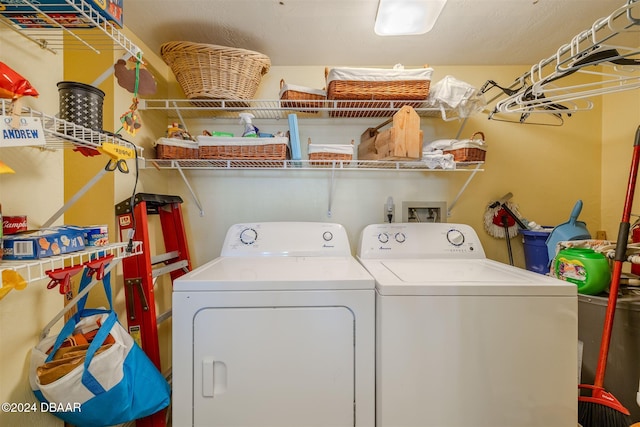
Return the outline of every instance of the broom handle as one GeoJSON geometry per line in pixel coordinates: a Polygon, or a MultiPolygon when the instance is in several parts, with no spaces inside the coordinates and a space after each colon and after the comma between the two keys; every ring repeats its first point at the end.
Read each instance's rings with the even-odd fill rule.
{"type": "Polygon", "coordinates": [[[623,263],[626,259],[626,252],[630,226],[630,218],[635,190],[638,167],[640,160],[640,127],[638,127],[635,137],[632,159],[624,207],[616,244],[614,263],[604,324],[598,361],[594,384],[595,387],[603,388],[606,367],[611,336],[623,263]]]}

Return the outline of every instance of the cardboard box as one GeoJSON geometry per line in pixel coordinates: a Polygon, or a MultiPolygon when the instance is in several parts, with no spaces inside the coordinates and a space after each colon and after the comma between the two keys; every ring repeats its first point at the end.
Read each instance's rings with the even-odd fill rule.
{"type": "MultiPolygon", "coordinates": [[[[40,0],[33,2],[37,9],[21,0],[0,0],[0,13],[23,28],[55,28],[59,27],[52,20],[65,27],[72,28],[85,28],[95,26],[84,16],[73,6],[74,2],[70,0],[40,0]]],[[[119,28],[123,26],[123,0],[85,0],[86,3],[104,18],[119,28]]]]}
{"type": "Polygon", "coordinates": [[[3,260],[33,260],[78,251],[85,249],[84,236],[84,231],[81,227],[67,226],[60,226],[47,229],[28,231],[21,233],[3,237],[3,260]]]}
{"type": "Polygon", "coordinates": [[[93,226],[87,226],[83,227],[84,231],[84,242],[86,247],[93,246],[106,246],[109,242],[108,229],[108,225],[95,225],[93,226]]]}
{"type": "Polygon", "coordinates": [[[420,118],[411,106],[404,106],[399,111],[394,114],[393,118],[375,128],[368,128],[361,136],[360,144],[358,146],[358,160],[420,160],[422,157],[422,151],[423,133],[420,127],[420,118]],[[390,129],[380,132],[378,129],[390,123],[393,125],[390,129]]]}

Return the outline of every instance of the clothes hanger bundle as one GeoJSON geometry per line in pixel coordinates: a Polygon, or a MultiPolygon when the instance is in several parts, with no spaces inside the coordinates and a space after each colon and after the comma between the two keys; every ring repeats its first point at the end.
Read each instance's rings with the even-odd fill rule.
{"type": "Polygon", "coordinates": [[[530,71],[519,78],[509,88],[504,88],[489,80],[480,91],[485,91],[497,86],[503,92],[489,102],[508,95],[498,102],[488,118],[498,120],[497,113],[520,113],[520,119],[505,120],[525,123],[533,113],[549,113],[556,118],[556,125],[563,123],[562,114],[569,116],[571,112],[592,109],[594,104],[587,98],[608,93],[624,91],[640,87],[640,50],[637,43],[631,42],[631,46],[611,43],[624,38],[626,34],[640,31],[640,19],[634,18],[634,9],[640,9],[640,0],[627,0],[627,4],[616,10],[610,15],[595,22],[591,28],[575,36],[571,42],[560,47],[556,54],[532,66],[530,71]],[[595,77],[588,82],[575,83],[565,78],[575,73],[580,73],[595,77]]]}

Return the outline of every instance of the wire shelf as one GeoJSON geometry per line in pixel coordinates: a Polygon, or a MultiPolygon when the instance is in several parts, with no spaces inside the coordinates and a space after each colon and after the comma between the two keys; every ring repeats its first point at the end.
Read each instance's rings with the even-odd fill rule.
{"type": "Polygon", "coordinates": [[[142,242],[134,241],[132,251],[127,253],[128,242],[117,243],[101,246],[88,247],[84,250],[46,258],[35,260],[0,261],[0,273],[5,270],[12,270],[16,272],[28,283],[48,278],[47,271],[50,271],[66,267],[71,267],[85,264],[86,262],[102,256],[113,255],[115,260],[119,260],[124,258],[142,253],[142,242]]]}
{"type": "Polygon", "coordinates": [[[431,169],[423,162],[418,160],[412,161],[355,160],[348,161],[328,160],[222,160],[200,159],[144,159],[145,168],[192,170],[248,170],[334,170],[357,171],[413,171],[448,172],[476,170],[481,171],[480,167],[485,162],[458,162],[455,169],[431,169]]]}
{"type": "Polygon", "coordinates": [[[387,101],[333,100],[304,101],[304,106],[297,109],[295,104],[301,101],[279,100],[255,100],[157,99],[142,99],[138,106],[138,110],[159,110],[166,111],[172,118],[237,118],[238,112],[250,112],[258,119],[286,119],[289,114],[295,113],[301,118],[355,118],[392,117],[402,106],[409,105],[413,107],[417,114],[423,117],[438,117],[448,121],[460,118],[455,110],[450,109],[434,104],[430,101],[400,100],[387,101]]]}
{"type": "Polygon", "coordinates": [[[84,0],[50,0],[44,5],[37,1],[31,0],[13,0],[11,6],[18,6],[27,11],[16,12],[5,10],[1,11],[0,22],[12,30],[36,44],[40,47],[54,53],[64,50],[89,50],[99,53],[104,50],[122,50],[135,57],[142,57],[142,51],[113,25],[84,0]],[[72,21],[67,17],[71,14],[76,15],[78,19],[72,21]],[[34,19],[21,19],[23,15],[33,16],[34,19]]]}
{"type": "MultiPolygon", "coordinates": [[[[137,150],[139,156],[142,156],[143,148],[116,136],[102,132],[95,131],[38,111],[32,109],[28,107],[23,107],[19,117],[31,117],[39,119],[42,125],[45,136],[46,144],[45,148],[54,149],[74,148],[83,147],[93,149],[98,149],[106,142],[129,149],[133,149],[137,150]]],[[[2,116],[11,116],[13,107],[11,101],[7,99],[2,99],[0,104],[2,116]]]]}

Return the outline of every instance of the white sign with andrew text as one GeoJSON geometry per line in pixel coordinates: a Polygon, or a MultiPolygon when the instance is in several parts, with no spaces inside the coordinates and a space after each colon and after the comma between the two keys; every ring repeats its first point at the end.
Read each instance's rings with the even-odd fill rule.
{"type": "Polygon", "coordinates": [[[44,146],[46,143],[43,127],[40,118],[34,117],[20,117],[16,118],[19,126],[15,127],[12,126],[13,117],[0,115],[0,147],[21,146],[44,146]]]}

